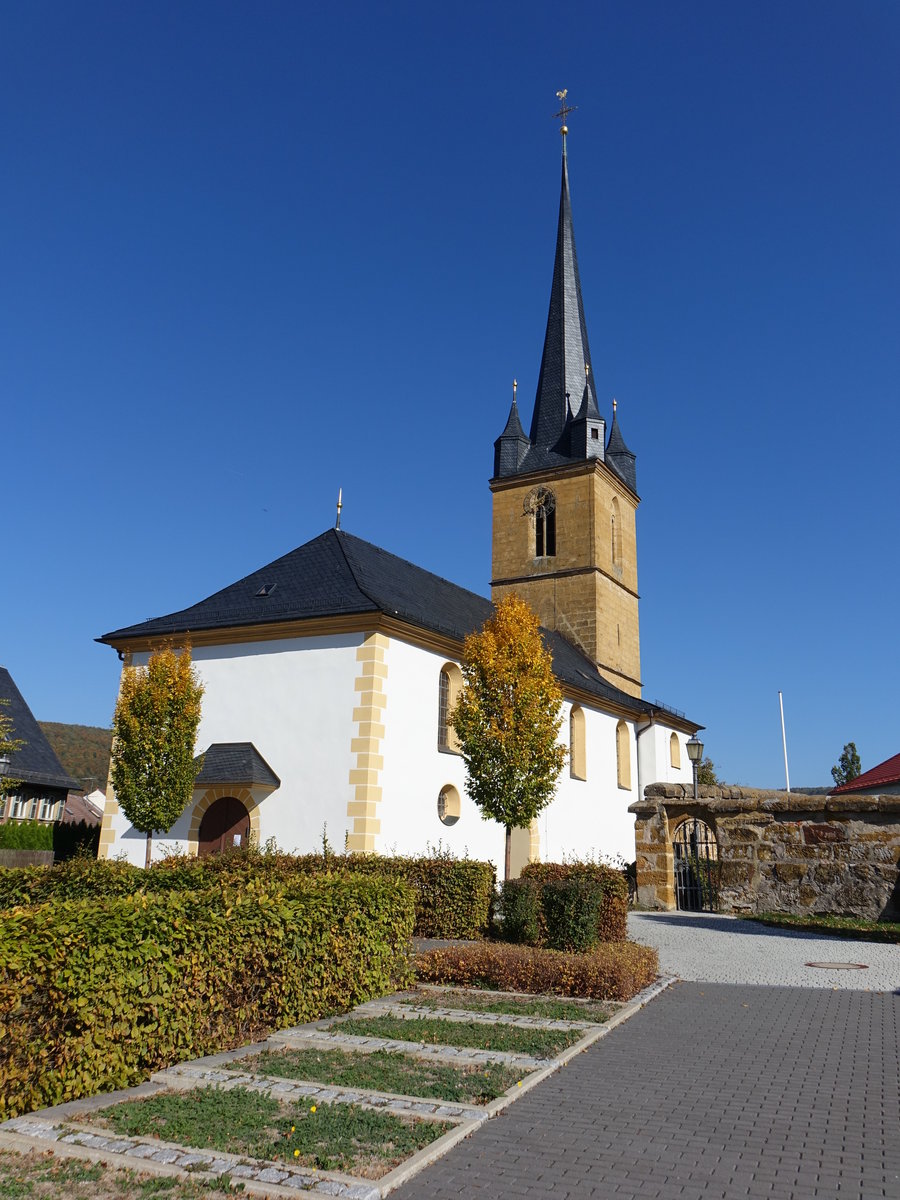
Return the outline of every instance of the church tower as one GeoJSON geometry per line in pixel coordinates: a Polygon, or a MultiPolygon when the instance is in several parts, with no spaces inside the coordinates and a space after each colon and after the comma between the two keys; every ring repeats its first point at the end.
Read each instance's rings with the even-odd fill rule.
{"type": "MultiPolygon", "coordinates": [[[[586,328],[574,237],[567,167],[566,127],[563,123],[562,174],[555,261],[544,346],[530,431],[526,437],[519,415],[515,390],[507,425],[495,444],[493,480],[492,595],[494,601],[513,591],[534,608],[542,625],[564,635],[592,659],[604,677],[626,693],[641,695],[635,516],[638,502],[634,456],[625,445],[614,402],[609,437],[599,408],[586,328]]],[[[562,120],[568,111],[563,94],[562,120]]]]}

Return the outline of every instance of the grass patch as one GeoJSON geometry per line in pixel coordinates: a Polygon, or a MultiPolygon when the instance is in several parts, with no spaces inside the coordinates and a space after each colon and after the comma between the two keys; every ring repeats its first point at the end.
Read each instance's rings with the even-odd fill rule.
{"type": "Polygon", "coordinates": [[[448,1021],[438,1018],[418,1018],[405,1020],[401,1018],[386,1015],[382,1016],[342,1020],[331,1027],[332,1031],[368,1037],[376,1037],[437,1045],[444,1045],[498,1051],[507,1051],[541,1057],[552,1057],[581,1038],[584,1031],[574,1030],[534,1030],[505,1025],[490,1025],[481,1023],[448,1021]]]}
{"type": "Polygon", "coordinates": [[[443,992],[408,993],[408,1002],[427,1009],[450,1008],[479,1012],[538,1017],[555,1020],[589,1021],[603,1024],[613,1013],[609,1006],[597,1003],[547,998],[512,997],[496,998],[482,992],[448,990],[443,992]]]}
{"type": "Polygon", "coordinates": [[[375,1179],[452,1128],[444,1122],[407,1122],[392,1114],[366,1110],[353,1105],[318,1105],[308,1102],[287,1104],[241,1087],[227,1090],[206,1087],[183,1092],[162,1093],[146,1099],[121,1103],[97,1114],[118,1133],[130,1136],[155,1136],[187,1146],[230,1152],[252,1158],[284,1161],[294,1165],[349,1172],[375,1179]]]}
{"type": "Polygon", "coordinates": [[[381,1051],[360,1055],[338,1050],[307,1050],[268,1051],[230,1064],[230,1069],[251,1071],[269,1076],[319,1082],[351,1088],[357,1087],[409,1096],[423,1097],[468,1104],[486,1104],[501,1095],[523,1076],[520,1069],[497,1063],[458,1066],[422,1061],[398,1052],[381,1051]]]}
{"type": "Polygon", "coordinates": [[[24,1155],[11,1152],[0,1152],[0,1200],[58,1200],[61,1196],[69,1200],[150,1200],[159,1196],[171,1200],[225,1200],[244,1188],[240,1183],[229,1189],[229,1180],[182,1179],[175,1177],[142,1173],[127,1169],[114,1169],[102,1164],[76,1159],[54,1159],[41,1152],[33,1151],[24,1155]]]}
{"type": "Polygon", "coordinates": [[[824,915],[800,915],[780,913],[761,913],[744,919],[756,921],[765,925],[789,929],[830,934],[852,940],[861,940],[886,943],[900,943],[900,923],[894,922],[867,920],[859,918],[824,915]]]}

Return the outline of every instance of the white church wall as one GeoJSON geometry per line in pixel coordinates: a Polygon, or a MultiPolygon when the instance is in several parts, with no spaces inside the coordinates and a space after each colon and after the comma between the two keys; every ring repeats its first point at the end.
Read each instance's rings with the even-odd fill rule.
{"type": "MultiPolygon", "coordinates": [[[[686,748],[688,736],[682,732],[675,731],[669,726],[655,722],[652,726],[641,733],[638,745],[640,756],[641,778],[641,788],[656,782],[677,783],[690,785],[692,781],[692,771],[686,748]],[[670,739],[674,731],[679,743],[680,767],[672,766],[670,739]]],[[[635,799],[643,798],[637,795],[635,799]]]]}
{"type": "MultiPolygon", "coordinates": [[[[631,788],[625,789],[618,786],[616,743],[618,718],[581,704],[585,720],[586,780],[572,778],[568,761],[560,778],[555,799],[539,816],[540,856],[543,861],[560,861],[564,858],[613,857],[620,855],[628,861],[634,859],[634,819],[627,808],[637,797],[637,763],[633,724],[628,722],[631,788]]],[[[571,705],[566,701],[560,741],[568,747],[571,705]]]]}
{"type": "MultiPolygon", "coordinates": [[[[281,786],[259,804],[260,842],[274,837],[281,849],[308,851],[320,847],[323,824],[335,849],[343,849],[348,803],[353,791],[350,784],[352,721],[357,671],[356,650],[362,642],[363,634],[336,635],[195,648],[192,658],[205,690],[196,746],[199,754],[215,742],[252,742],[281,780],[281,786]]],[[[143,866],[146,841],[119,812],[115,820],[116,841],[110,856],[125,854],[128,860],[143,866]]],[[[154,858],[168,849],[187,852],[192,812],[190,806],[169,832],[156,835],[154,858]]],[[[134,665],[145,665],[148,654],[134,655],[134,665]]]]}
{"type": "Polygon", "coordinates": [[[439,673],[448,658],[392,637],[386,656],[388,674],[386,682],[385,735],[382,745],[384,764],[381,776],[382,800],[378,810],[381,829],[376,845],[380,853],[423,854],[428,845],[449,848],[455,855],[492,860],[502,873],[504,850],[504,831],[496,823],[485,821],[464,790],[465,770],[461,756],[438,750],[439,673]],[[460,797],[460,817],[454,825],[444,825],[438,817],[438,797],[446,784],[455,787],[460,797]]]}

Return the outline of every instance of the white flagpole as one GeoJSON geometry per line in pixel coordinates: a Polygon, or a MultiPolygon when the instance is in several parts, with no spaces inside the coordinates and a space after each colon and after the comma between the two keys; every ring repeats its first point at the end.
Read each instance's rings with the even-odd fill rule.
{"type": "Polygon", "coordinates": [[[786,790],[790,794],[790,784],[786,743],[784,715],[782,690],[778,691],[780,709],[783,747],[786,783],[786,790]]]}

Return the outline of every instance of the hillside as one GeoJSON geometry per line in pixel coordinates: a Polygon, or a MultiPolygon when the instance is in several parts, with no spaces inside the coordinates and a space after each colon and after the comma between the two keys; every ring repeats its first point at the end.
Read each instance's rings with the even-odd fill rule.
{"type": "Polygon", "coordinates": [[[98,727],[40,721],[41,728],[66,771],[81,782],[87,792],[98,786],[102,790],[106,788],[111,744],[111,730],[98,727]]]}

